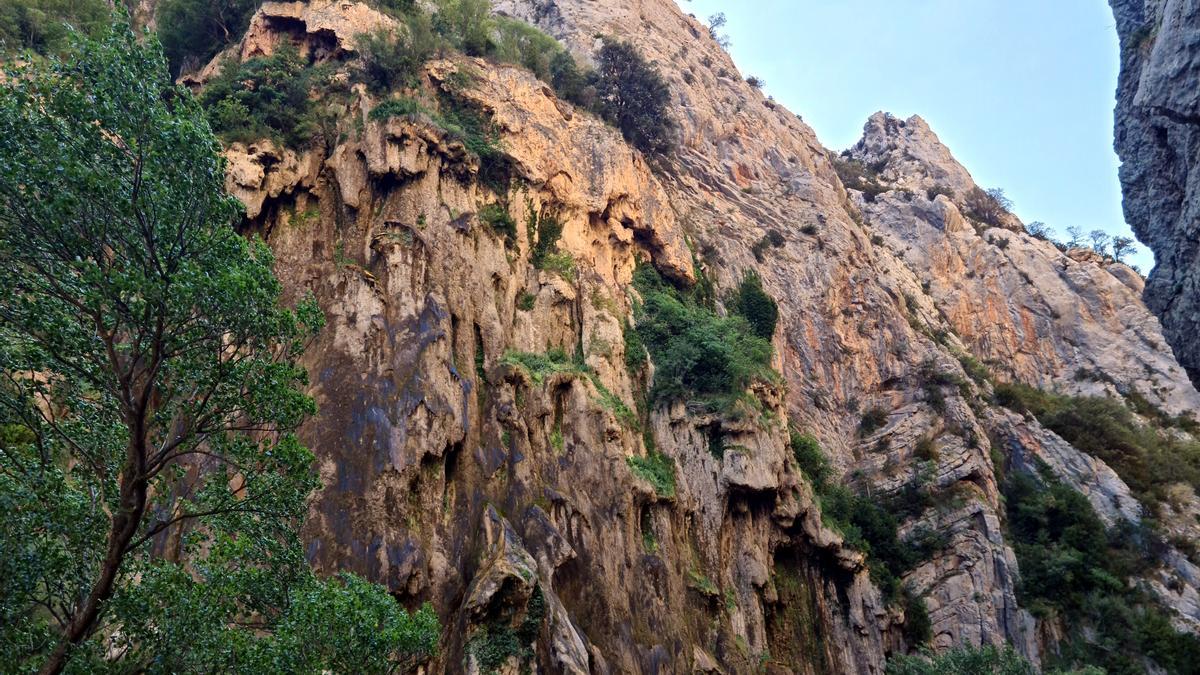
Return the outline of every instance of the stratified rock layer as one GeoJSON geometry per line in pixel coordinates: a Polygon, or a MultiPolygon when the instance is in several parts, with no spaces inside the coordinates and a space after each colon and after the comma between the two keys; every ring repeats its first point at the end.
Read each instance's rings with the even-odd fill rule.
{"type": "MultiPolygon", "coordinates": [[[[480,160],[425,115],[372,119],[379,98],[357,85],[342,99],[336,141],[300,152],[263,142],[228,147],[228,187],[247,205],[247,229],[264,234],[277,255],[277,270],[291,297],[314,293],[329,323],[305,358],[321,413],[303,429],[326,487],[314,501],[306,535],[311,559],[323,570],[349,569],[388,585],[405,602],[433,601],[446,627],[436,672],[481,672],[488,641],[510,633],[529,643],[506,657],[502,673],[535,662],[542,672],[881,672],[887,655],[908,649],[904,612],[874,587],[862,556],[823,522],[818,501],[787,447],[789,425],[818,436],[845,482],[880,499],[916,491],[928,498],[903,515],[902,537],[934,533],[939,545],[904,580],[928,606],[935,648],[1008,642],[1036,662],[1047,647],[1044,629],[1017,603],[1017,561],[1005,537],[995,457],[1019,470],[1041,464],[1089,497],[1105,522],[1140,518],[1143,511],[1111,467],[1076,450],[1033,420],[990,406],[991,381],[966,367],[983,360],[994,376],[1079,394],[1143,397],[1173,415],[1200,407],[1198,395],[1166,347],[1158,322],[1139,301],[1141,279],[1130,269],[1030,238],[1011,214],[993,229],[972,221],[963,201],[977,186],[921,118],[871,117],[860,143],[837,159],[803,122],[745,83],[705,27],[668,0],[499,0],[496,9],[542,26],[587,60],[603,34],[629,38],[658,63],[671,88],[682,147],[654,169],[611,128],[561,100],[524,70],[458,57],[426,64],[418,91],[428,99],[451,95],[495,121],[508,186],[482,177],[480,160]],[[703,272],[724,292],[754,270],[780,305],[775,364],[783,381],[754,389],[765,413],[759,421],[727,419],[678,404],[653,409],[639,429],[626,413],[646,385],[626,372],[623,327],[632,320],[632,273],[640,258],[684,285],[703,272]],[[552,217],[565,225],[559,247],[576,261],[571,275],[536,269],[530,262],[539,220],[552,217]],[[588,372],[530,373],[510,355],[555,350],[581,355],[588,372]],[[674,462],[676,491],[660,495],[630,464],[657,451],[674,462]],[[834,162],[869,166],[879,191],[846,190],[834,162]],[[509,238],[491,229],[480,213],[497,204],[518,224],[509,238]],[[882,426],[859,429],[867,409],[884,411],[882,426]],[[709,446],[714,428],[727,439],[723,454],[709,446]]],[[[228,59],[268,54],[286,38],[316,61],[353,58],[354,35],[392,20],[360,4],[318,2],[266,3],[228,59]]],[[[1183,625],[1200,618],[1195,570],[1179,555],[1158,581],[1183,625]]],[[[1194,495],[1181,493],[1180,504],[1199,509],[1194,495]]]]}

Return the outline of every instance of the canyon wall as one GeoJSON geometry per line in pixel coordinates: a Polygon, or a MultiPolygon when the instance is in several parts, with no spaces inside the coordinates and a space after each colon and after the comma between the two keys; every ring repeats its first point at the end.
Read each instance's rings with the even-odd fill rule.
{"type": "MultiPolygon", "coordinates": [[[[934,648],[1008,643],[1036,663],[1055,634],[1018,603],[1016,558],[1006,534],[998,470],[1039,465],[1085,494],[1106,523],[1142,518],[1143,508],[1112,469],[1025,417],[992,403],[993,382],[1012,379],[1069,394],[1143,398],[1172,416],[1200,408],[1200,397],[1173,356],[1158,321],[1140,301],[1143,280],[1126,266],[1035,239],[1009,214],[983,225],[966,202],[978,187],[923,120],[878,114],[866,122],[863,140],[840,156],[825,149],[804,121],[747,84],[705,26],[668,0],[497,0],[494,9],[546,29],[586,62],[604,35],[627,39],[659,67],[670,88],[681,147],[650,164],[615,130],[569,104],[525,70],[456,55],[426,64],[418,87],[432,99],[449,94],[488,116],[498,130],[500,159],[488,166],[427,116],[372,117],[382,99],[356,84],[328,103],[337,114],[336,141],[298,151],[265,141],[230,145],[228,186],[247,206],[246,230],[266,237],[290,297],[314,293],[329,323],[305,357],[320,412],[303,430],[324,481],[305,532],[310,559],[323,571],[350,570],[385,584],[405,603],[433,602],[446,627],[436,672],[487,672],[489,648],[512,635],[521,648],[500,654],[503,673],[535,663],[539,672],[882,672],[887,656],[909,650],[906,612],[877,589],[863,555],[822,519],[820,501],[789,448],[789,427],[819,438],[843,483],[883,501],[912,492],[923,499],[902,515],[901,536],[939,535],[904,583],[927,606],[934,648]],[[752,271],[780,305],[773,363],[781,378],[754,388],[761,414],[747,418],[672,403],[633,415],[650,382],[626,368],[627,331],[640,298],[631,281],[640,260],[682,286],[709,278],[722,298],[752,271]],[[564,225],[558,248],[575,261],[570,270],[538,269],[538,224],[549,217],[564,225]],[[669,459],[673,488],[658,486],[636,468],[660,455],[669,459]],[[527,355],[574,354],[572,366],[537,367],[527,355]],[[486,222],[499,209],[518,226],[507,236],[486,222]],[[883,411],[879,424],[863,425],[867,411],[883,411]]],[[[363,4],[266,2],[244,39],[226,55],[251,59],[290,39],[310,58],[336,64],[354,57],[356,35],[393,21],[363,4]]],[[[1194,566],[1176,555],[1155,581],[1182,626],[1200,621],[1194,566]]]]}

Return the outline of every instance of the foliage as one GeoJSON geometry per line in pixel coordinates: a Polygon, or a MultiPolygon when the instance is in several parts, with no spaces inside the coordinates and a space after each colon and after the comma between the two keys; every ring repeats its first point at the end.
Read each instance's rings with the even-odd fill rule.
{"type": "MultiPolygon", "coordinates": [[[[760,263],[764,262],[765,252],[770,248],[775,248],[782,247],[785,242],[783,235],[778,229],[771,228],[761,239],[754,244],[751,250],[756,260],[760,263]]],[[[815,233],[815,227],[812,232],[815,233]]]]}
{"type": "Polygon", "coordinates": [[[168,60],[171,74],[176,75],[203,66],[225,47],[238,41],[248,26],[250,18],[261,2],[257,0],[164,0],[158,7],[156,20],[159,36],[168,60]]]}
{"type": "Polygon", "coordinates": [[[1150,410],[1143,412],[1149,416],[1147,425],[1137,422],[1128,407],[1115,399],[1092,397],[1073,397],[1045,392],[1019,383],[999,384],[994,390],[997,402],[1018,412],[1033,414],[1041,423],[1080,450],[1103,460],[1119,474],[1140,501],[1149,506],[1165,500],[1170,484],[1182,481],[1200,489],[1200,443],[1167,430],[1166,426],[1192,427],[1187,418],[1170,418],[1150,410]]]}
{"type": "Polygon", "coordinates": [[[479,210],[480,220],[489,226],[492,230],[505,239],[506,243],[511,244],[515,243],[517,236],[517,229],[516,222],[503,205],[496,203],[486,205],[479,210]]]}
{"type": "Polygon", "coordinates": [[[307,565],[297,532],[318,481],[311,471],[313,457],[292,432],[315,410],[298,357],[323,320],[311,299],[290,310],[279,305],[281,290],[267,245],[237,236],[238,203],[223,193],[224,167],[202,109],[187,91],[172,84],[159,46],[119,23],[101,42],[82,40],[70,61],[47,60],[9,69],[0,92],[0,282],[6,290],[0,309],[0,510],[0,661],[13,670],[158,672],[381,671],[432,650],[439,630],[430,611],[407,614],[384,590],[349,576],[320,582],[307,565]]]}
{"type": "Polygon", "coordinates": [[[568,281],[573,283],[575,280],[576,266],[574,258],[569,252],[555,252],[545,254],[540,261],[539,268],[550,272],[554,272],[558,274],[568,281]]]}
{"type": "Polygon", "coordinates": [[[877,406],[873,406],[864,411],[858,427],[858,431],[861,436],[869,436],[886,425],[889,418],[889,413],[887,410],[877,406]]]}
{"type": "Polygon", "coordinates": [[[757,273],[749,272],[744,277],[730,303],[730,309],[745,318],[755,335],[766,340],[771,340],[774,334],[779,315],[778,305],[773,298],[764,291],[761,279],[757,273]]]}
{"type": "Polygon", "coordinates": [[[509,351],[501,358],[501,364],[516,368],[527,374],[535,384],[541,384],[548,377],[558,374],[568,374],[574,376],[581,376],[586,374],[585,367],[575,362],[561,349],[552,349],[543,354],[509,351]]]}
{"type": "Polygon", "coordinates": [[[865,201],[874,203],[879,195],[890,189],[881,183],[878,172],[857,160],[830,154],[830,158],[836,172],[845,188],[860,191],[865,201]]]}
{"type": "Polygon", "coordinates": [[[1066,622],[1068,637],[1055,661],[1062,666],[1098,666],[1113,674],[1145,672],[1145,659],[1149,659],[1168,672],[1190,672],[1200,657],[1200,640],[1193,635],[1176,632],[1166,614],[1149,594],[1125,580],[1153,568],[1163,555],[1164,544],[1147,526],[1122,523],[1108,533],[1085,497],[1042,471],[1039,481],[1027,473],[1014,472],[1008,476],[1004,487],[1009,523],[1021,573],[1018,591],[1023,604],[1037,613],[1057,615],[1066,622]]]}
{"type": "Polygon", "coordinates": [[[551,66],[557,58],[560,62],[558,68],[564,67],[561,59],[565,55],[574,65],[574,61],[557,40],[533,26],[518,20],[506,17],[497,16],[492,18],[494,25],[494,45],[493,56],[502,62],[518,64],[526,68],[543,81],[554,84],[554,71],[551,66]]]}
{"type": "Polygon", "coordinates": [[[673,459],[660,452],[652,451],[645,458],[633,456],[627,458],[631,471],[636,475],[651,484],[659,496],[665,498],[674,498],[676,490],[675,467],[673,459]]]}
{"type": "Polygon", "coordinates": [[[417,100],[405,97],[399,98],[390,98],[382,102],[370,111],[369,118],[373,120],[385,120],[395,117],[408,117],[423,114],[429,114],[428,110],[417,100]]]}
{"type": "Polygon", "coordinates": [[[817,492],[822,492],[832,475],[832,470],[817,440],[813,436],[800,433],[793,428],[790,432],[790,447],[799,467],[817,492]]]}
{"type": "Polygon", "coordinates": [[[750,325],[742,316],[720,317],[662,279],[652,267],[642,264],[634,273],[634,285],[645,302],[637,313],[636,328],[650,355],[656,370],[650,399],[660,402],[683,399],[712,403],[723,396],[739,395],[747,389],[753,380],[773,380],[770,362],[772,352],[770,343],[754,334],[750,325]]]}
{"type": "Polygon", "coordinates": [[[626,42],[607,39],[597,55],[597,71],[594,78],[596,113],[619,129],[630,144],[647,154],[669,154],[675,145],[675,125],[669,112],[670,92],[658,69],[643,58],[634,46],[626,42]]]}
{"type": "Polygon", "coordinates": [[[810,480],[820,499],[822,516],[829,525],[842,533],[846,545],[861,551],[866,555],[872,579],[890,602],[903,602],[912,612],[912,623],[906,629],[914,643],[927,639],[928,627],[921,624],[929,619],[923,612],[923,601],[904,590],[899,578],[927,555],[927,548],[913,541],[903,541],[898,537],[899,515],[906,511],[898,505],[898,498],[882,500],[857,494],[832,480],[832,471],[816,439],[792,430],[791,447],[798,464],[810,480]]]}
{"type": "Polygon", "coordinates": [[[402,30],[394,31],[383,28],[358,36],[358,48],[361,57],[356,75],[373,92],[380,93],[415,84],[420,69],[442,45],[441,38],[435,33],[429,15],[422,11],[412,11],[404,15],[402,30]]]}
{"type": "Polygon", "coordinates": [[[7,0],[0,4],[0,54],[11,53],[29,50],[42,55],[58,54],[68,46],[69,26],[86,35],[96,36],[108,26],[111,17],[109,4],[103,0],[7,0]]]}
{"type": "Polygon", "coordinates": [[[204,90],[201,97],[213,129],[223,140],[247,142],[267,138],[293,145],[301,144],[311,139],[318,129],[308,93],[322,72],[308,67],[291,44],[284,41],[272,56],[252,59],[242,63],[232,60],[226,62],[220,73],[204,90]]]}
{"type": "Polygon", "coordinates": [[[563,228],[562,222],[550,215],[543,215],[536,213],[531,207],[527,222],[527,229],[531,242],[537,237],[531,255],[531,261],[535,268],[541,269],[545,262],[546,257],[557,250],[557,243],[561,236],[563,228]]]}
{"type": "Polygon", "coordinates": [[[964,199],[965,214],[970,218],[993,227],[1001,227],[1005,217],[1013,205],[1005,198],[1002,190],[996,189],[986,191],[976,186],[969,191],[964,199]]]}
{"type": "Polygon", "coordinates": [[[487,0],[437,0],[437,12],[434,18],[434,28],[457,49],[470,56],[486,56],[492,53],[496,46],[493,36],[493,24],[490,5],[487,0]]]}
{"type": "Polygon", "coordinates": [[[886,675],[1036,675],[1037,669],[1013,650],[1011,646],[1006,646],[1002,649],[992,645],[978,647],[959,647],[936,655],[931,651],[924,651],[919,655],[895,655],[887,661],[886,675]]]}

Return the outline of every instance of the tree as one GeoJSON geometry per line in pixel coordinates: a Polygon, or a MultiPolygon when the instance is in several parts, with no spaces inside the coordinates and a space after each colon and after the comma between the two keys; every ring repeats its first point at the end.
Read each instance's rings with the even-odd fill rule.
{"type": "Polygon", "coordinates": [[[232,229],[240,208],[223,190],[224,167],[199,103],[170,81],[161,49],[152,37],[142,44],[123,21],[100,41],[79,40],[70,62],[53,58],[8,68],[0,93],[0,334],[0,581],[0,663],[17,671],[228,672],[385,672],[434,649],[438,622],[430,609],[408,614],[381,588],[348,575],[319,581],[306,563],[298,532],[310,493],[318,486],[310,454],[293,432],[316,407],[302,389],[307,375],[296,359],[323,319],[311,299],[285,309],[267,245],[241,237],[232,229]]]}
{"type": "Polygon", "coordinates": [[[743,279],[732,298],[731,305],[732,310],[746,319],[755,335],[766,340],[772,340],[779,317],[778,305],[763,288],[761,278],[757,273],[749,272],[743,279]]]}
{"type": "Polygon", "coordinates": [[[1005,191],[1001,188],[990,188],[986,192],[1004,212],[1011,212],[1014,206],[1011,200],[1006,196],[1005,191]]]}
{"type": "Polygon", "coordinates": [[[259,0],[164,0],[157,10],[157,20],[158,34],[169,62],[171,75],[177,75],[204,65],[224,47],[237,41],[248,26],[250,17],[261,3],[259,0]]]}
{"type": "Polygon", "coordinates": [[[1136,249],[1135,240],[1132,238],[1118,235],[1112,238],[1111,246],[1112,248],[1112,256],[1117,262],[1122,262],[1126,256],[1134,253],[1136,249]]]}
{"type": "Polygon", "coordinates": [[[630,43],[607,40],[597,55],[598,68],[596,78],[596,104],[600,115],[621,130],[626,140],[647,154],[668,154],[673,147],[675,125],[669,114],[670,92],[664,80],[655,67],[646,61],[630,43]]]}
{"type": "Polygon", "coordinates": [[[1068,248],[1077,248],[1082,245],[1084,234],[1081,228],[1077,226],[1068,226],[1066,230],[1069,238],[1067,242],[1068,248]]]}
{"type": "Polygon", "coordinates": [[[109,7],[105,0],[7,0],[0,4],[0,54],[16,52],[27,49],[42,55],[55,53],[66,47],[67,24],[88,35],[104,30],[109,18],[109,7]]]}
{"type": "Polygon", "coordinates": [[[1049,240],[1053,238],[1053,230],[1047,226],[1043,221],[1034,221],[1026,225],[1026,230],[1029,235],[1042,240],[1049,240]]]}
{"type": "Polygon", "coordinates": [[[1097,229],[1090,232],[1088,236],[1092,243],[1092,249],[1097,253],[1101,255],[1107,255],[1107,249],[1110,238],[1108,234],[1101,230],[1097,229]]]}
{"type": "Polygon", "coordinates": [[[708,22],[708,29],[710,37],[720,46],[727,49],[730,45],[730,41],[728,36],[720,33],[720,29],[724,27],[727,23],[727,18],[723,12],[719,12],[710,16],[708,22]]]}

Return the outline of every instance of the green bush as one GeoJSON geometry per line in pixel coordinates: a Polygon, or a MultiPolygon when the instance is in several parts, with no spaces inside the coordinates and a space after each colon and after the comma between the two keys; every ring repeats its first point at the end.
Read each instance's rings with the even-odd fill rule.
{"type": "Polygon", "coordinates": [[[68,46],[68,25],[87,36],[97,36],[111,21],[110,5],[103,0],[5,0],[0,6],[0,54],[29,50],[44,55],[57,54],[68,46]]]}
{"type": "Polygon", "coordinates": [[[496,44],[493,38],[494,25],[489,0],[437,0],[437,10],[434,20],[434,26],[438,33],[450,41],[453,46],[469,56],[488,56],[495,48],[496,44]]]}
{"type": "Polygon", "coordinates": [[[1166,613],[1148,593],[1126,582],[1131,576],[1144,573],[1156,566],[1164,553],[1164,543],[1148,526],[1124,523],[1108,532],[1085,497],[1042,471],[1040,482],[1026,473],[1011,473],[1003,486],[1010,530],[1020,569],[1018,592],[1022,604],[1039,614],[1057,616],[1064,621],[1068,632],[1059,656],[1047,664],[1061,667],[1100,666],[1110,673],[1145,673],[1145,658],[1168,672],[1190,672],[1200,660],[1200,639],[1193,635],[1175,632],[1166,613]]]}
{"type": "Polygon", "coordinates": [[[243,63],[231,61],[226,64],[200,96],[213,129],[226,142],[240,141],[247,142],[268,138],[291,145],[301,144],[311,139],[318,129],[309,94],[310,89],[323,75],[323,71],[308,67],[290,43],[284,42],[274,54],[269,57],[251,59],[243,63]]]}
{"type": "Polygon", "coordinates": [[[251,17],[260,4],[260,0],[163,0],[157,11],[158,34],[169,63],[172,75],[178,75],[183,72],[193,70],[206,64],[221,50],[239,40],[247,28],[251,17]]]}
{"type": "Polygon", "coordinates": [[[832,473],[832,470],[818,442],[813,436],[800,433],[793,428],[790,432],[790,447],[799,467],[817,492],[823,491],[832,473]]]}
{"type": "Polygon", "coordinates": [[[676,491],[675,465],[673,460],[666,455],[652,450],[645,458],[633,456],[627,458],[630,469],[634,474],[650,483],[661,498],[674,498],[676,491]]]}
{"type": "Polygon", "coordinates": [[[443,45],[441,38],[434,32],[430,16],[422,11],[413,11],[403,16],[403,30],[394,32],[383,28],[357,37],[360,57],[356,78],[374,92],[381,93],[415,84],[421,68],[443,45]]]}
{"type": "Polygon", "coordinates": [[[561,349],[553,349],[544,354],[509,351],[501,359],[501,364],[516,368],[526,373],[535,384],[541,384],[546,378],[556,374],[564,373],[574,376],[582,376],[587,374],[587,368],[573,360],[561,349]]]}
{"type": "Polygon", "coordinates": [[[771,347],[769,342],[755,335],[749,323],[741,316],[720,317],[662,279],[652,267],[643,264],[635,271],[633,283],[645,302],[637,313],[637,329],[649,352],[656,369],[651,398],[659,402],[683,399],[713,404],[723,397],[736,397],[746,390],[753,380],[773,380],[775,376],[770,367],[771,347]]]}
{"type": "Polygon", "coordinates": [[[1115,399],[1092,397],[1074,397],[1048,393],[1020,383],[1006,383],[995,386],[995,401],[1017,412],[1032,414],[1044,425],[1081,451],[1103,460],[1116,471],[1142,503],[1151,506],[1165,499],[1171,483],[1185,482],[1200,490],[1200,442],[1181,437],[1161,427],[1162,422],[1152,417],[1147,424],[1140,424],[1127,406],[1115,399]]]}
{"type": "Polygon", "coordinates": [[[887,410],[877,406],[873,406],[865,411],[862,416],[858,427],[858,431],[861,436],[869,436],[886,425],[889,418],[889,413],[887,410]]]}
{"type": "Polygon", "coordinates": [[[670,114],[670,93],[666,83],[656,68],[644,59],[634,46],[625,42],[606,40],[597,56],[598,67],[594,82],[596,93],[596,112],[619,129],[629,143],[648,154],[668,154],[674,146],[675,125],[670,114]]]}
{"type": "Polygon", "coordinates": [[[479,217],[482,222],[489,226],[492,230],[505,239],[506,243],[511,244],[516,241],[517,233],[517,227],[515,221],[503,205],[494,203],[486,205],[479,210],[479,217]]]}
{"type": "Polygon", "coordinates": [[[875,202],[878,196],[890,189],[881,183],[878,173],[857,160],[841,157],[833,155],[831,159],[833,166],[845,188],[862,192],[865,202],[875,202]]]}
{"type": "Polygon", "coordinates": [[[549,254],[557,250],[557,243],[561,236],[563,228],[562,223],[552,216],[538,214],[531,209],[527,222],[527,232],[531,241],[535,241],[531,256],[531,262],[537,268],[541,268],[545,258],[549,254]]]}
{"type": "Polygon", "coordinates": [[[924,651],[919,655],[899,655],[891,657],[887,662],[886,675],[1037,675],[1037,669],[1009,646],[1002,649],[991,645],[980,647],[959,647],[936,655],[931,651],[924,651]]]}
{"type": "Polygon", "coordinates": [[[498,61],[522,65],[543,81],[553,84],[553,76],[552,63],[563,56],[570,57],[558,41],[535,27],[521,21],[507,17],[497,16],[493,18],[495,37],[493,55],[498,61]]]}
{"type": "Polygon", "coordinates": [[[760,277],[757,273],[749,272],[744,277],[732,299],[730,309],[746,319],[755,335],[766,340],[772,340],[779,316],[778,306],[774,299],[764,291],[760,277]]]}
{"type": "Polygon", "coordinates": [[[865,553],[872,581],[878,586],[889,603],[903,603],[906,613],[905,634],[911,645],[923,643],[930,639],[931,628],[923,600],[904,587],[900,578],[917,564],[945,545],[944,539],[922,532],[915,533],[909,540],[900,540],[898,533],[901,517],[910,512],[903,502],[912,498],[904,491],[888,499],[860,495],[833,481],[832,470],[816,438],[791,430],[790,445],[798,464],[813,485],[820,501],[822,517],[828,526],[842,533],[845,545],[865,553]]]}
{"type": "Polygon", "coordinates": [[[419,102],[410,98],[391,98],[382,102],[370,111],[369,118],[378,121],[385,120],[395,117],[408,117],[423,114],[429,115],[430,111],[419,102]]]}

